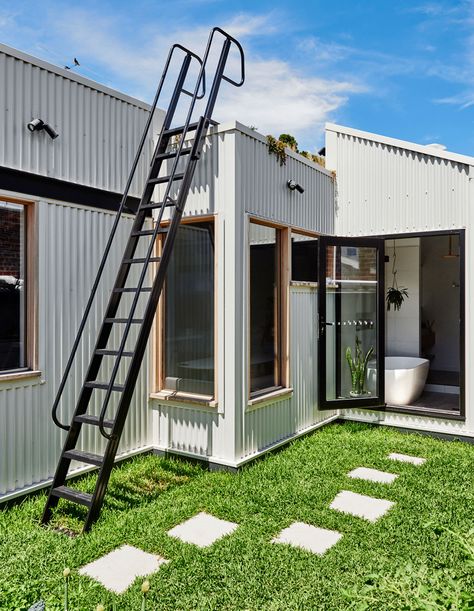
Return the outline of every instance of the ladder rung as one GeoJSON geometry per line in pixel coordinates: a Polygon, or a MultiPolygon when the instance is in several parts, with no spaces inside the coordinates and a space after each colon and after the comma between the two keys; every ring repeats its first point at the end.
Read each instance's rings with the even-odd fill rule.
{"type": "MultiPolygon", "coordinates": [[[[172,181],[182,180],[184,176],[184,173],[177,173],[173,175],[167,175],[159,177],[149,179],[147,184],[162,184],[167,183],[171,180],[172,181]]],[[[144,206],[141,207],[144,208],[144,206]]]]}
{"type": "Polygon", "coordinates": [[[91,494],[73,489],[66,486],[59,486],[51,490],[51,494],[58,497],[63,498],[75,503],[84,505],[88,507],[92,506],[92,494],[91,494]]]}
{"type": "MultiPolygon", "coordinates": [[[[129,319],[127,318],[106,318],[104,322],[108,324],[124,324],[128,323],[129,319]]],[[[134,324],[141,324],[143,321],[143,319],[131,319],[131,323],[134,324]]]]}
{"type": "MultiPolygon", "coordinates": [[[[128,265],[141,263],[142,264],[147,262],[147,258],[136,258],[132,259],[127,259],[122,262],[125,266],[126,263],[128,265]]],[[[149,257],[148,262],[152,263],[161,261],[161,257],[149,257]]]]}
{"type": "MultiPolygon", "coordinates": [[[[99,417],[91,415],[86,414],[82,415],[79,415],[74,418],[74,421],[83,424],[87,424],[95,426],[99,426],[99,417]]],[[[112,420],[105,419],[103,423],[105,428],[113,428],[115,422],[112,420]]]]}
{"type": "Polygon", "coordinates": [[[164,202],[153,202],[149,204],[143,205],[142,205],[140,209],[143,210],[156,209],[160,209],[163,207],[171,207],[176,205],[176,201],[170,198],[165,205],[164,202]]]}
{"type": "MultiPolygon", "coordinates": [[[[109,386],[109,384],[101,382],[89,381],[88,381],[84,383],[84,387],[95,389],[108,390],[109,386]]],[[[124,392],[125,386],[121,385],[113,385],[112,387],[112,391],[120,392],[124,392]]]]}
{"type": "MultiPolygon", "coordinates": [[[[172,128],[163,131],[163,135],[166,136],[172,136],[182,134],[184,130],[185,126],[180,126],[178,127],[172,128]]],[[[190,123],[188,127],[187,131],[191,131],[196,130],[199,124],[199,123],[195,122],[197,123],[190,123]]]]}
{"type": "MultiPolygon", "coordinates": [[[[171,151],[156,155],[156,159],[162,159],[162,160],[175,158],[177,155],[177,151],[171,151]]],[[[180,156],[190,154],[192,150],[192,148],[183,148],[181,151],[180,156]]]]}
{"type": "Polygon", "coordinates": [[[151,287],[143,287],[139,289],[137,288],[139,287],[128,287],[124,288],[114,288],[113,291],[115,293],[135,293],[139,290],[141,292],[149,292],[152,290],[151,287]]]}
{"type": "Polygon", "coordinates": [[[83,462],[97,466],[101,466],[104,460],[104,457],[93,453],[86,452],[79,450],[74,449],[64,452],[62,457],[68,459],[83,462]]]}
{"type": "Polygon", "coordinates": [[[96,351],[95,349],[95,354],[103,356],[116,356],[120,355],[126,357],[133,357],[134,353],[134,352],[123,351],[121,354],[119,350],[103,349],[97,349],[96,351]]]}
{"type": "MultiPolygon", "coordinates": [[[[154,235],[155,233],[155,229],[150,229],[152,230],[143,230],[132,232],[132,237],[137,237],[141,236],[154,235]]],[[[159,234],[163,234],[168,232],[168,228],[166,227],[159,227],[157,231],[156,232],[157,236],[159,234]]]]}

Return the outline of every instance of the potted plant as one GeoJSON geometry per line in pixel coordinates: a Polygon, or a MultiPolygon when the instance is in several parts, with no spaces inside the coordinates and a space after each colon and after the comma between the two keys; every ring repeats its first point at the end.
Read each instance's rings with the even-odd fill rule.
{"type": "Polygon", "coordinates": [[[386,297],[387,307],[387,311],[391,311],[391,306],[393,306],[394,311],[399,311],[405,299],[408,298],[408,289],[405,287],[399,287],[397,281],[396,256],[396,250],[395,241],[394,239],[393,248],[392,271],[392,286],[388,288],[386,297]]]}
{"type": "Polygon", "coordinates": [[[355,343],[355,353],[353,357],[350,345],[346,349],[346,359],[349,366],[351,377],[351,386],[350,397],[358,397],[369,394],[365,389],[368,363],[374,351],[374,347],[370,347],[364,355],[361,348],[361,341],[358,336],[356,336],[355,343]]]}

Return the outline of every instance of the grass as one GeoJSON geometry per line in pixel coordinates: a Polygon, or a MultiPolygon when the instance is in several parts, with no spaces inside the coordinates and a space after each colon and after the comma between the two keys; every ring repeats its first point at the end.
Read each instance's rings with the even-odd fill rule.
{"type": "MultiPolygon", "coordinates": [[[[357,608],[356,600],[374,573],[385,579],[410,566],[431,572],[448,571],[450,576],[459,577],[465,590],[474,590],[473,569],[467,570],[464,551],[444,528],[467,534],[473,523],[474,493],[474,447],[458,442],[444,442],[421,436],[353,423],[329,426],[242,470],[239,474],[211,473],[193,464],[150,456],[139,457],[115,469],[102,515],[89,534],[73,538],[38,526],[45,498],[42,493],[0,512],[0,610],[25,609],[43,597],[49,610],[61,608],[63,567],[71,567],[70,609],[91,610],[100,602],[109,608],[113,601],[122,610],[141,609],[140,578],[121,596],[112,595],[94,581],[80,575],[74,570],[125,543],[162,556],[171,561],[150,577],[149,609],[218,609],[273,610],[306,609],[331,610],[357,608]],[[203,550],[168,537],[166,531],[202,510],[240,525],[236,532],[203,550]],[[272,537],[295,520],[340,531],[344,535],[338,544],[321,557],[287,546],[270,544],[272,537]],[[396,501],[396,505],[375,524],[328,509],[335,495],[344,489],[396,501]],[[401,474],[391,486],[347,478],[347,472],[360,465],[401,474]],[[422,467],[387,460],[388,452],[400,452],[428,458],[422,467]]],[[[78,509],[62,501],[55,516],[55,525],[75,529],[80,523],[78,509]]],[[[372,609],[400,609],[393,593],[380,589],[372,609]]],[[[89,475],[75,485],[90,491],[95,476],[89,475]]]]}

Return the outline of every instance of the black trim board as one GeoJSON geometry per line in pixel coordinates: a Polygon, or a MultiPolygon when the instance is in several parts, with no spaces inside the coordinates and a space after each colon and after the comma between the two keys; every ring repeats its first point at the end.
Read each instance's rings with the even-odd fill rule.
{"type": "MultiPolygon", "coordinates": [[[[81,205],[98,209],[117,211],[123,194],[73,183],[0,166],[0,189],[40,198],[57,200],[81,205]]],[[[135,211],[139,203],[139,199],[134,197],[127,197],[127,206],[131,211],[135,211]]]]}

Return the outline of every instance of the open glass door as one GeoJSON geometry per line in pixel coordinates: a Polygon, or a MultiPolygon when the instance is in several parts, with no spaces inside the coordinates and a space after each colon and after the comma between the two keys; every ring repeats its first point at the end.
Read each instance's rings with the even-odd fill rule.
{"type": "Polygon", "coordinates": [[[381,408],[384,404],[384,241],[376,238],[345,238],[321,236],[319,246],[319,365],[318,369],[319,409],[360,408],[381,408]]]}

